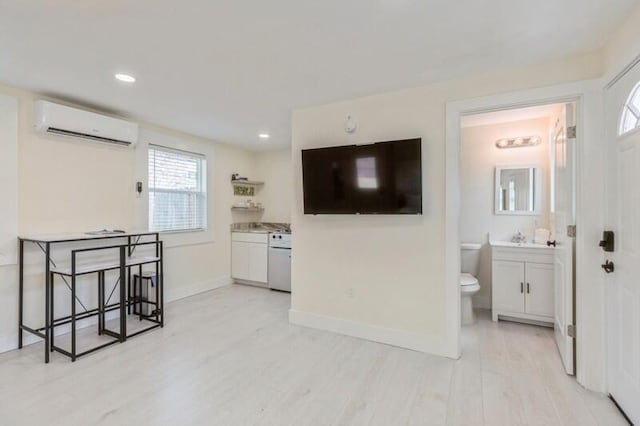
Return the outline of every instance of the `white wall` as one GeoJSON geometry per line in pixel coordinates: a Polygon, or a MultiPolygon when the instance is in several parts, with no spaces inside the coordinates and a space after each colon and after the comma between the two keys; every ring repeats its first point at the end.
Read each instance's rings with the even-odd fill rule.
{"type": "MultiPolygon", "coordinates": [[[[153,144],[203,154],[207,162],[207,181],[208,189],[207,212],[207,229],[203,231],[170,233],[163,233],[162,238],[165,243],[167,260],[165,297],[169,301],[210,289],[229,282],[230,270],[230,224],[234,222],[250,221],[257,217],[254,213],[232,212],[230,207],[236,201],[230,181],[232,172],[250,176],[255,168],[255,160],[252,152],[154,126],[146,125],[140,129],[140,140],[135,151],[135,163],[136,179],[142,182],[145,190],[148,186],[148,145],[153,144]],[[172,269],[171,265],[181,265],[172,269]]],[[[136,219],[135,228],[148,229],[147,192],[140,198],[135,198],[134,210],[136,219]]]]}
{"type": "Polygon", "coordinates": [[[599,54],[593,54],[540,65],[387,93],[294,111],[292,150],[294,173],[294,208],[291,221],[295,231],[292,273],[292,308],[289,319],[293,322],[332,330],[442,355],[457,356],[457,346],[453,324],[448,324],[446,314],[444,243],[445,154],[445,106],[448,101],[597,77],[601,72],[599,54]],[[424,215],[412,217],[384,216],[304,216],[302,204],[300,149],[404,138],[421,137],[423,141],[423,193],[424,215]],[[344,120],[350,115],[359,121],[359,130],[351,136],[343,133],[344,120]]]}
{"type": "Polygon", "coordinates": [[[640,55],[640,4],[627,16],[626,20],[617,30],[612,36],[608,42],[605,49],[605,84],[618,73],[622,71],[628,64],[640,55]]]}
{"type": "Polygon", "coordinates": [[[18,187],[17,181],[18,135],[18,103],[16,97],[0,94],[0,266],[14,264],[16,260],[16,243],[15,236],[17,232],[17,209],[18,187]]]}
{"type": "Polygon", "coordinates": [[[260,152],[255,154],[255,175],[257,180],[264,181],[265,185],[258,191],[258,200],[263,203],[265,210],[262,216],[262,221],[266,222],[291,223],[292,183],[292,171],[291,150],[288,148],[283,150],[260,152]]]}
{"type": "Polygon", "coordinates": [[[534,234],[534,226],[549,228],[549,203],[550,197],[549,141],[550,117],[506,123],[463,128],[461,132],[460,174],[461,184],[460,240],[464,242],[482,243],[478,276],[481,288],[475,299],[477,307],[490,308],[491,286],[491,249],[488,243],[489,233],[495,239],[509,241],[513,235],[519,231],[530,237],[534,234]],[[542,187],[540,197],[541,201],[540,216],[495,215],[495,167],[502,165],[540,165],[542,187]],[[540,136],[542,140],[540,145],[534,147],[507,149],[499,149],[494,145],[498,139],[533,135],[540,136]]]}
{"type": "MultiPolygon", "coordinates": [[[[41,98],[32,93],[0,85],[0,93],[17,97],[19,102],[18,151],[18,234],[84,231],[108,227],[129,229],[141,224],[145,214],[140,212],[140,205],[144,200],[136,199],[135,182],[145,175],[146,171],[136,170],[136,156],[144,147],[146,140],[136,149],[40,135],[33,130],[33,100],[41,98]]],[[[165,252],[166,297],[168,301],[230,282],[230,239],[229,226],[234,219],[230,209],[233,199],[233,191],[229,181],[232,172],[248,174],[255,168],[254,153],[151,125],[141,124],[141,134],[161,135],[163,142],[176,141],[206,152],[209,160],[209,215],[210,237],[195,244],[189,237],[162,236],[171,242],[165,252]]],[[[0,351],[17,347],[17,268],[13,265],[0,267],[0,351]]],[[[30,308],[25,314],[28,324],[40,326],[43,318],[42,259],[37,249],[28,244],[25,292],[30,308]]],[[[65,292],[61,290],[56,293],[56,301],[61,312],[69,307],[65,292]]],[[[68,250],[60,250],[53,253],[54,260],[63,261],[69,257],[68,250]]],[[[88,283],[87,288],[80,293],[84,300],[90,300],[95,293],[88,283]]]]}

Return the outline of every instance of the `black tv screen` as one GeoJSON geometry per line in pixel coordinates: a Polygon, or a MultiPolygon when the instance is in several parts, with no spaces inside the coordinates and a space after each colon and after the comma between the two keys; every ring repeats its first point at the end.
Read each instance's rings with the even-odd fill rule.
{"type": "Polygon", "coordinates": [[[381,142],[365,145],[356,145],[302,150],[304,206],[304,214],[422,214],[421,138],[404,140],[381,142]]]}

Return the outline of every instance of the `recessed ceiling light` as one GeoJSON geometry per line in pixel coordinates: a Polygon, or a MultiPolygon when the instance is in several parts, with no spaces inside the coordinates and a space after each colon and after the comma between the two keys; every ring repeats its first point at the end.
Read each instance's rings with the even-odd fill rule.
{"type": "Polygon", "coordinates": [[[115,73],[115,78],[120,81],[128,83],[132,83],[136,81],[135,77],[132,76],[127,74],[117,73],[116,75],[115,73]]]}
{"type": "Polygon", "coordinates": [[[259,136],[259,138],[264,140],[269,139],[270,135],[267,133],[261,133],[257,136],[259,136]]]}

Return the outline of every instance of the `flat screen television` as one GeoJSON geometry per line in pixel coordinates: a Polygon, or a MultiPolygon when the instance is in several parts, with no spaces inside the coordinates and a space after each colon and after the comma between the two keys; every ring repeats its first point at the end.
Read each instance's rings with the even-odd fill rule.
{"type": "Polygon", "coordinates": [[[365,145],[354,145],[302,150],[304,213],[313,215],[326,214],[362,214],[417,215],[422,214],[421,138],[382,142],[365,145]]]}

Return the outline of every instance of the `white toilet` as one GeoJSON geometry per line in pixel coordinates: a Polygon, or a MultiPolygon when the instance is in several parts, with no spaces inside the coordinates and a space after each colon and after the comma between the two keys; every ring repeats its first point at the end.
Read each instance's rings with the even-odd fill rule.
{"type": "Polygon", "coordinates": [[[463,326],[475,323],[475,317],[473,309],[472,298],[480,289],[479,281],[476,277],[479,269],[480,254],[481,244],[469,243],[461,243],[461,263],[462,269],[460,277],[461,295],[461,321],[463,326]]]}

